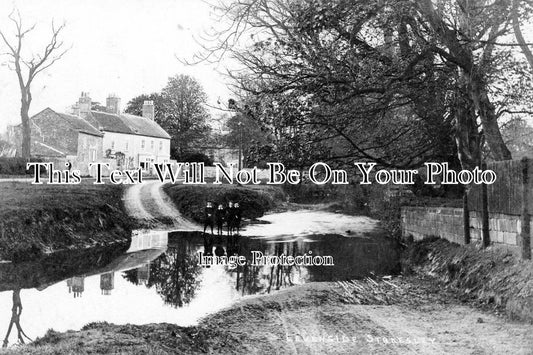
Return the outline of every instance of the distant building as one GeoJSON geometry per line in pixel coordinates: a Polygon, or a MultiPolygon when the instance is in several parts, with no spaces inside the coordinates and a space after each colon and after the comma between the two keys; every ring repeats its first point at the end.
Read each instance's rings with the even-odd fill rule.
{"type": "Polygon", "coordinates": [[[100,277],[100,287],[102,295],[110,295],[112,290],[114,289],[114,272],[108,272],[110,273],[101,274],[100,277]]]}
{"type": "Polygon", "coordinates": [[[233,163],[237,168],[239,160],[239,149],[230,148],[219,146],[205,146],[207,147],[202,147],[202,151],[215,163],[219,163],[224,166],[228,166],[233,163]]]}
{"type": "Polygon", "coordinates": [[[69,292],[69,293],[73,293],[74,297],[74,298],[78,298],[82,296],[82,294],[84,291],[84,277],[80,277],[76,276],[78,277],[73,277],[67,280],[67,284],[69,292]]]}
{"type": "Polygon", "coordinates": [[[141,266],[136,269],[137,275],[137,279],[139,284],[144,284],[144,285],[148,284],[150,276],[150,263],[148,263],[141,266]]]}
{"type": "MultiPolygon", "coordinates": [[[[92,162],[105,162],[110,163],[111,168],[124,168],[151,167],[150,163],[164,163],[170,161],[170,137],[154,120],[154,105],[152,101],[145,101],[143,108],[143,117],[121,113],[119,97],[109,96],[106,101],[106,112],[91,110],[92,101],[88,94],[83,92],[77,103],[71,107],[69,114],[59,113],[47,108],[31,117],[31,156],[58,163],[72,162],[72,168],[80,170],[84,176],[95,172],[88,169],[88,164],[92,162]]],[[[21,147],[21,124],[10,129],[10,136],[14,140],[17,147],[21,147]]],[[[60,169],[64,169],[63,165],[58,167],[60,169]]]]}

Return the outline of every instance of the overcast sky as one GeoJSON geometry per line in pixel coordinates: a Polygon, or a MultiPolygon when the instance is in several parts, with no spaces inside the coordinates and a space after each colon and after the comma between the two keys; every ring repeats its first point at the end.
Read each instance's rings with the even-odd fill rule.
{"type": "MultiPolygon", "coordinates": [[[[62,38],[71,49],[63,58],[39,76],[32,86],[33,100],[29,114],[35,114],[47,106],[64,113],[66,107],[76,102],[82,91],[88,91],[93,100],[104,103],[108,94],[113,93],[121,97],[123,109],[130,99],[137,95],[161,90],[166,84],[168,77],[181,73],[190,74],[201,82],[209,96],[211,103],[215,104],[218,98],[225,103],[230,94],[225,84],[225,77],[218,72],[224,72],[224,64],[185,66],[177,60],[175,56],[190,57],[200,48],[194,39],[211,26],[212,20],[209,6],[201,0],[36,0],[0,0],[0,29],[13,36],[13,24],[5,21],[14,6],[19,9],[25,25],[37,24],[35,30],[28,35],[31,42],[26,50],[37,52],[43,48],[43,43],[50,37],[52,20],[66,23],[62,38]]],[[[20,94],[15,73],[3,65],[0,69],[0,132],[5,130],[6,125],[20,123],[20,94]]],[[[0,43],[1,52],[5,52],[5,47],[0,43]]]]}

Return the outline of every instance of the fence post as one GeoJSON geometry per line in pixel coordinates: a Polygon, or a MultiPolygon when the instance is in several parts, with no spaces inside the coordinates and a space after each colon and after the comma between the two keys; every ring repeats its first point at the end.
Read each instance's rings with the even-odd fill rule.
{"type": "Polygon", "coordinates": [[[465,186],[463,194],[463,221],[464,239],[464,243],[466,244],[470,244],[471,240],[470,227],[470,218],[468,204],[468,188],[469,187],[465,186]]]}
{"type": "MultiPolygon", "coordinates": [[[[482,194],[482,247],[485,248],[489,246],[490,244],[489,221],[488,204],[488,198],[487,185],[484,183],[481,184],[482,194]]],[[[486,170],[486,164],[484,161],[482,164],[482,171],[486,170]]]]}
{"type": "Polygon", "coordinates": [[[530,227],[530,222],[528,190],[528,158],[524,157],[521,161],[522,183],[522,203],[521,220],[520,241],[521,255],[522,259],[531,259],[531,250],[530,227]]]}

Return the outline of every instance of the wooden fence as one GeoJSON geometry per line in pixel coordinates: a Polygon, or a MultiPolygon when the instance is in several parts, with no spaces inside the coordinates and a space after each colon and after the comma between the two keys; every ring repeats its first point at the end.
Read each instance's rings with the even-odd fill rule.
{"type": "MultiPolygon", "coordinates": [[[[521,217],[520,244],[522,251],[522,256],[527,259],[531,258],[530,241],[530,216],[533,209],[533,160],[526,158],[519,160],[515,160],[495,162],[488,163],[486,169],[493,170],[496,174],[496,180],[493,184],[487,185],[487,212],[491,214],[496,213],[501,214],[512,215],[521,217]]],[[[482,185],[471,185],[468,195],[468,210],[483,213],[482,185]]]]}
{"type": "MultiPolygon", "coordinates": [[[[507,161],[493,162],[487,164],[487,169],[493,170],[496,174],[497,178],[494,184],[487,185],[488,209],[489,213],[500,213],[512,215],[521,215],[522,211],[523,189],[523,176],[522,172],[524,163],[520,160],[511,160],[507,161]]],[[[481,185],[472,185],[468,194],[469,210],[482,212],[482,204],[481,185]]],[[[533,167],[533,161],[528,159],[527,163],[529,182],[526,188],[528,192],[528,205],[533,206],[533,167]]]]}

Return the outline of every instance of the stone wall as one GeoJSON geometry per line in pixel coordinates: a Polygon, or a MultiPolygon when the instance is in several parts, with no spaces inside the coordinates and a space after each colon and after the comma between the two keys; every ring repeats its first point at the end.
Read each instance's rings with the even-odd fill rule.
{"type": "MultiPolygon", "coordinates": [[[[78,130],[73,128],[66,120],[58,118],[58,115],[53,111],[49,109],[46,109],[32,117],[31,121],[32,125],[31,130],[31,137],[32,143],[36,141],[41,142],[60,151],[61,152],[66,155],[76,155],[78,144],[78,130]]],[[[31,154],[34,154],[33,149],[31,154]]]]}
{"type": "Polygon", "coordinates": [[[95,176],[96,173],[95,168],[89,170],[89,163],[100,162],[110,162],[103,159],[102,142],[102,138],[80,132],[77,141],[78,146],[76,159],[72,163],[74,169],[80,170],[82,176],[88,175],[95,176]]]}
{"type": "Polygon", "coordinates": [[[433,207],[429,208],[421,207],[403,207],[401,211],[402,236],[406,237],[410,235],[416,240],[419,240],[429,236],[438,236],[460,244],[463,234],[463,222],[462,209],[458,208],[451,208],[433,207]]]}
{"type": "MultiPolygon", "coordinates": [[[[415,240],[419,240],[429,236],[437,236],[459,244],[463,244],[463,212],[462,208],[426,207],[403,207],[401,211],[402,235],[404,237],[411,235],[415,240]]],[[[489,231],[492,244],[502,244],[510,246],[518,246],[521,223],[520,216],[511,215],[496,213],[489,213],[489,231]]],[[[472,241],[481,240],[481,212],[470,211],[470,229],[472,241]]],[[[530,226],[533,228],[533,221],[530,226]]]]}

